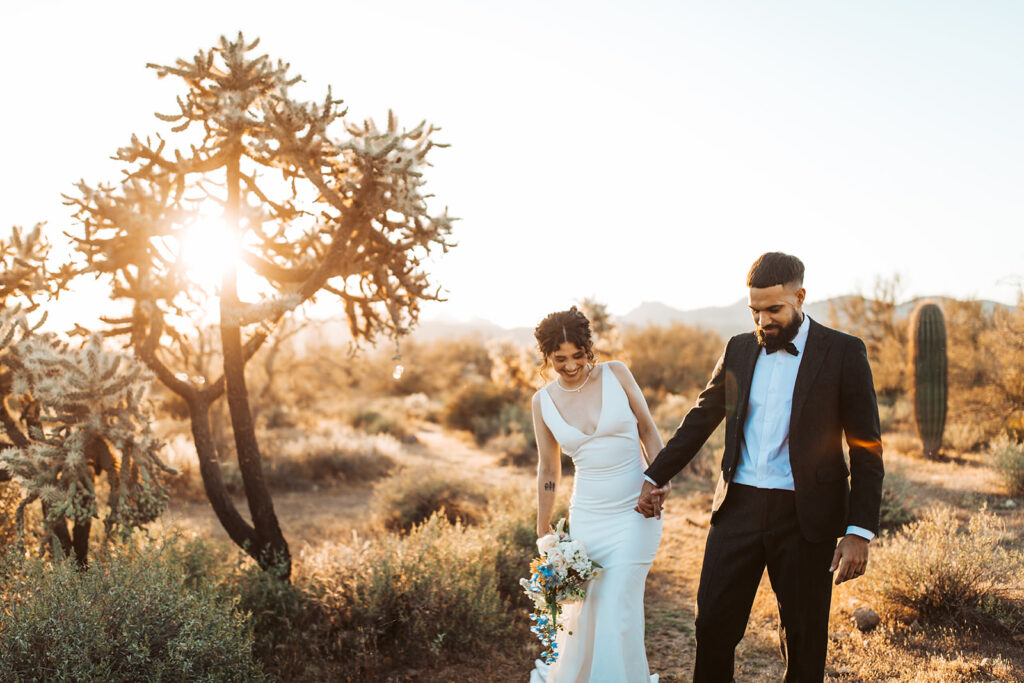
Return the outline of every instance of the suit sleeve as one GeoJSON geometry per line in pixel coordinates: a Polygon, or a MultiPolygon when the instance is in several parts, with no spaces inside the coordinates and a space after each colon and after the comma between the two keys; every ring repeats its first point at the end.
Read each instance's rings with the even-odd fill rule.
{"type": "Polygon", "coordinates": [[[725,416],[725,386],[728,374],[725,368],[729,345],[718,360],[708,384],[698,397],[694,405],[688,412],[674,434],[654,460],[644,474],[660,486],[664,485],[692,460],[725,416]]]}
{"type": "Polygon", "coordinates": [[[871,371],[864,344],[860,339],[855,339],[844,352],[841,386],[841,419],[849,451],[851,473],[848,524],[869,530],[877,535],[879,526],[883,476],[884,472],[878,410],[871,371]]]}

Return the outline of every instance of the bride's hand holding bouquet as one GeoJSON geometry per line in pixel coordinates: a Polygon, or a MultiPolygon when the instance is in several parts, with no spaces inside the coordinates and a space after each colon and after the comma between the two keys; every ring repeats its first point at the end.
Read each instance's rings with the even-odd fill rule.
{"type": "Polygon", "coordinates": [[[557,630],[563,626],[557,622],[565,602],[583,600],[586,595],[586,585],[598,572],[602,566],[590,559],[582,542],[573,540],[565,530],[565,518],[558,522],[555,532],[537,538],[537,545],[540,555],[531,562],[529,579],[521,579],[520,583],[534,604],[534,612],[529,616],[534,623],[531,628],[546,648],[541,659],[552,664],[558,656],[555,640],[557,630]]]}

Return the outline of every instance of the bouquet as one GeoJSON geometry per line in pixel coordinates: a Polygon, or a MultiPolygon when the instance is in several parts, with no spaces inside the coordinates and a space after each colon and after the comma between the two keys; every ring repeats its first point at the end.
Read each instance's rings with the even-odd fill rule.
{"type": "Polygon", "coordinates": [[[564,530],[565,518],[558,521],[555,532],[537,540],[540,556],[531,562],[529,579],[520,579],[520,583],[534,604],[534,612],[529,616],[532,622],[531,631],[536,634],[546,649],[541,656],[543,661],[550,664],[556,661],[558,656],[556,640],[557,631],[564,627],[558,621],[564,602],[584,599],[586,595],[586,585],[598,572],[602,566],[589,558],[582,542],[574,540],[564,530]]]}

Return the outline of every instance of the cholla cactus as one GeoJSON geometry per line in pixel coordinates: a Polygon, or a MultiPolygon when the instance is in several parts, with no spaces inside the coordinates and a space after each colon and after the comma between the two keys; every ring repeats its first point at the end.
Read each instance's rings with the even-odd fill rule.
{"type": "Polygon", "coordinates": [[[36,332],[41,320],[31,325],[27,313],[39,307],[36,299],[56,296],[67,281],[68,268],[50,272],[45,265],[49,247],[38,226],[26,236],[16,227],[9,241],[0,241],[0,424],[10,442],[0,452],[0,472],[5,480],[13,477],[25,493],[16,515],[21,534],[26,506],[37,500],[42,501],[45,544],[55,533],[67,552],[73,546],[80,562],[85,563],[92,518],[100,516],[95,484],[96,475],[106,473],[111,494],[104,508],[108,537],[123,536],[158,517],[168,499],[164,481],[171,472],[158,458],[160,444],[151,434],[149,417],[144,404],[146,383],[150,380],[142,365],[127,356],[103,351],[100,335],[93,335],[82,348],[73,348],[54,334],[36,332]],[[20,421],[11,414],[9,401],[21,405],[20,421]],[[74,523],[75,539],[67,533],[66,519],[74,523]]]}
{"type": "Polygon", "coordinates": [[[500,387],[526,393],[531,392],[543,384],[540,374],[540,368],[535,355],[527,348],[511,339],[495,339],[489,341],[486,346],[491,365],[491,380],[500,387]]]}
{"type": "Polygon", "coordinates": [[[45,505],[48,528],[65,517],[80,526],[100,515],[94,478],[105,473],[110,491],[104,522],[108,536],[124,537],[160,516],[167,503],[166,478],[176,472],[159,461],[161,442],[153,436],[144,399],[149,376],[142,365],[129,356],[103,350],[100,335],[93,334],[84,346],[75,350],[52,335],[31,335],[12,347],[5,363],[12,368],[12,390],[15,395],[30,396],[38,405],[37,426],[29,429],[29,444],[0,452],[0,460],[29,493],[28,501],[38,497],[45,505]]]}
{"type": "Polygon", "coordinates": [[[38,223],[27,234],[18,226],[12,227],[10,240],[0,240],[0,305],[6,306],[9,299],[17,297],[19,301],[19,308],[27,312],[34,311],[38,306],[37,297],[56,297],[73,275],[72,269],[66,265],[55,271],[47,270],[46,259],[50,246],[41,234],[43,223],[38,223]]]}

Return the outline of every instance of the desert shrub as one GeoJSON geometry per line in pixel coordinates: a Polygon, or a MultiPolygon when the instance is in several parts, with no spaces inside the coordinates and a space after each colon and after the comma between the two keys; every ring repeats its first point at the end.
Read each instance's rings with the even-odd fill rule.
{"type": "Polygon", "coordinates": [[[288,583],[279,579],[281,571],[266,571],[241,558],[225,585],[238,600],[237,610],[249,615],[254,639],[253,650],[266,672],[280,680],[327,680],[335,677],[322,670],[325,666],[329,667],[332,658],[329,628],[330,618],[323,603],[305,582],[288,583]]]}
{"type": "Polygon", "coordinates": [[[629,360],[629,367],[638,383],[654,405],[665,394],[695,394],[706,385],[717,360],[725,346],[724,340],[715,332],[679,323],[666,325],[650,325],[642,328],[634,327],[627,328],[622,336],[623,353],[629,360]]]}
{"type": "MultiPolygon", "coordinates": [[[[494,494],[488,510],[485,527],[494,539],[497,552],[496,564],[499,593],[507,600],[514,613],[523,615],[527,613],[524,607],[528,604],[518,580],[528,576],[530,562],[537,556],[536,539],[536,495],[532,491],[506,490],[494,494]]],[[[563,493],[557,500],[552,521],[568,516],[567,495],[563,493]]]]}
{"type": "Polygon", "coordinates": [[[907,318],[899,314],[898,304],[902,290],[901,277],[897,274],[890,277],[876,276],[871,295],[857,294],[839,298],[831,305],[830,318],[831,325],[860,338],[864,341],[872,372],[876,393],[882,402],[891,402],[906,392],[907,370],[907,318]]]}
{"type": "Polygon", "coordinates": [[[459,521],[466,525],[474,525],[483,520],[488,496],[481,483],[435,470],[421,469],[411,469],[377,483],[373,504],[376,518],[384,528],[393,531],[407,531],[416,525],[424,522],[434,514],[443,511],[443,516],[451,522],[459,521]]]}
{"type": "Polygon", "coordinates": [[[914,519],[915,515],[912,501],[913,497],[912,493],[913,485],[901,472],[889,469],[885,474],[883,481],[882,495],[880,513],[880,528],[892,530],[900,528],[914,519]]]}
{"type": "Polygon", "coordinates": [[[20,487],[14,481],[0,482],[0,548],[9,548],[17,537],[17,527],[15,523],[15,515],[22,496],[20,487]]]}
{"type": "Polygon", "coordinates": [[[485,445],[487,450],[500,454],[500,463],[520,467],[536,467],[538,462],[538,455],[534,438],[529,438],[517,424],[512,426],[506,431],[489,439],[485,445]]]}
{"type": "Polygon", "coordinates": [[[651,410],[652,417],[664,439],[670,438],[680,424],[683,418],[693,405],[693,398],[677,394],[665,394],[661,399],[651,410]]]}
{"type": "Polygon", "coordinates": [[[264,680],[263,672],[252,657],[253,636],[246,617],[235,610],[233,600],[194,571],[209,569],[202,553],[171,546],[112,548],[92,561],[85,571],[70,561],[51,563],[10,557],[3,579],[3,603],[0,615],[0,680],[126,681],[131,680],[264,680]],[[193,572],[182,570],[182,559],[191,558],[193,572]]]}
{"type": "MultiPolygon", "coordinates": [[[[275,430],[264,433],[262,440],[265,460],[264,474],[271,488],[281,490],[300,490],[333,482],[358,483],[372,481],[386,476],[397,468],[396,458],[402,447],[393,437],[384,434],[372,435],[358,432],[342,431],[309,434],[304,430],[275,430]]],[[[236,466],[223,468],[228,487],[236,485],[241,486],[240,477],[235,478],[236,466]]]]}
{"type": "MultiPolygon", "coordinates": [[[[687,477],[700,480],[717,479],[721,464],[721,457],[724,450],[724,421],[712,434],[693,460],[676,477],[687,477]]],[[[671,438],[687,413],[693,405],[693,399],[678,394],[667,394],[652,408],[652,416],[664,441],[671,438]]],[[[652,458],[657,454],[651,454],[652,458]]]]}
{"type": "MultiPolygon", "coordinates": [[[[717,479],[721,463],[721,457],[724,450],[724,421],[712,434],[693,460],[676,477],[687,477],[700,480],[717,479]]],[[[693,400],[687,397],[675,394],[667,394],[652,408],[652,416],[664,441],[671,438],[687,413],[693,405],[693,400]]],[[[657,454],[651,454],[652,458],[657,454]]]]}
{"type": "Polygon", "coordinates": [[[957,419],[947,424],[944,431],[944,444],[956,451],[963,453],[976,451],[988,442],[990,435],[985,427],[971,420],[957,419]]]}
{"type": "Polygon", "coordinates": [[[993,466],[1002,479],[1011,495],[1024,495],[1024,445],[1006,436],[1002,436],[991,444],[990,451],[993,466]]]}
{"type": "MultiPolygon", "coordinates": [[[[420,393],[430,396],[446,395],[463,382],[490,377],[490,361],[484,340],[476,335],[432,340],[408,339],[401,342],[401,359],[394,359],[395,349],[392,344],[360,352],[356,362],[345,363],[343,368],[327,367],[326,380],[347,390],[357,390],[361,395],[384,396],[402,396],[420,393]],[[396,364],[403,365],[403,371],[397,379],[393,375],[396,364]]],[[[337,349],[325,348],[314,353],[324,356],[338,356],[337,349]]]]}
{"type": "Polygon", "coordinates": [[[878,405],[881,433],[888,433],[902,429],[913,430],[912,404],[906,396],[901,396],[897,398],[881,396],[878,401],[878,405]]]}
{"type": "Polygon", "coordinates": [[[386,535],[369,540],[358,547],[326,546],[317,553],[305,553],[301,566],[302,578],[324,604],[332,631],[333,647],[344,668],[344,675],[356,680],[381,680],[385,670],[414,662],[419,667],[428,666],[454,653],[475,653],[490,651],[508,631],[508,618],[497,588],[495,542],[485,530],[450,524],[443,516],[436,514],[404,536],[386,535]]]}
{"type": "Polygon", "coordinates": [[[944,300],[943,306],[949,332],[949,382],[957,390],[950,392],[950,419],[954,421],[973,423],[983,434],[981,441],[988,441],[1009,430],[1010,422],[1024,413],[1024,298],[1016,308],[993,307],[985,302],[944,300]]]}
{"type": "Polygon", "coordinates": [[[446,403],[442,415],[442,423],[447,427],[471,432],[479,444],[484,444],[489,439],[507,430],[511,424],[518,424],[523,431],[532,430],[532,420],[528,399],[523,399],[517,392],[486,381],[476,381],[465,385],[451,396],[446,403]]]}
{"type": "Polygon", "coordinates": [[[1003,530],[996,516],[983,510],[972,515],[963,526],[949,508],[931,508],[894,535],[880,541],[880,547],[873,551],[872,566],[868,574],[868,584],[883,600],[897,610],[927,621],[979,625],[995,625],[1009,613],[1024,615],[1024,610],[1012,602],[1013,591],[1024,585],[1024,557],[1003,547],[1003,530]]]}
{"type": "Polygon", "coordinates": [[[354,428],[369,434],[388,434],[400,440],[408,438],[411,434],[409,430],[409,416],[402,399],[375,400],[369,404],[362,403],[346,416],[348,423],[354,428]]]}
{"type": "Polygon", "coordinates": [[[908,432],[894,432],[883,434],[883,451],[887,453],[897,452],[904,455],[913,456],[922,456],[922,450],[921,443],[916,435],[908,432]]]}

